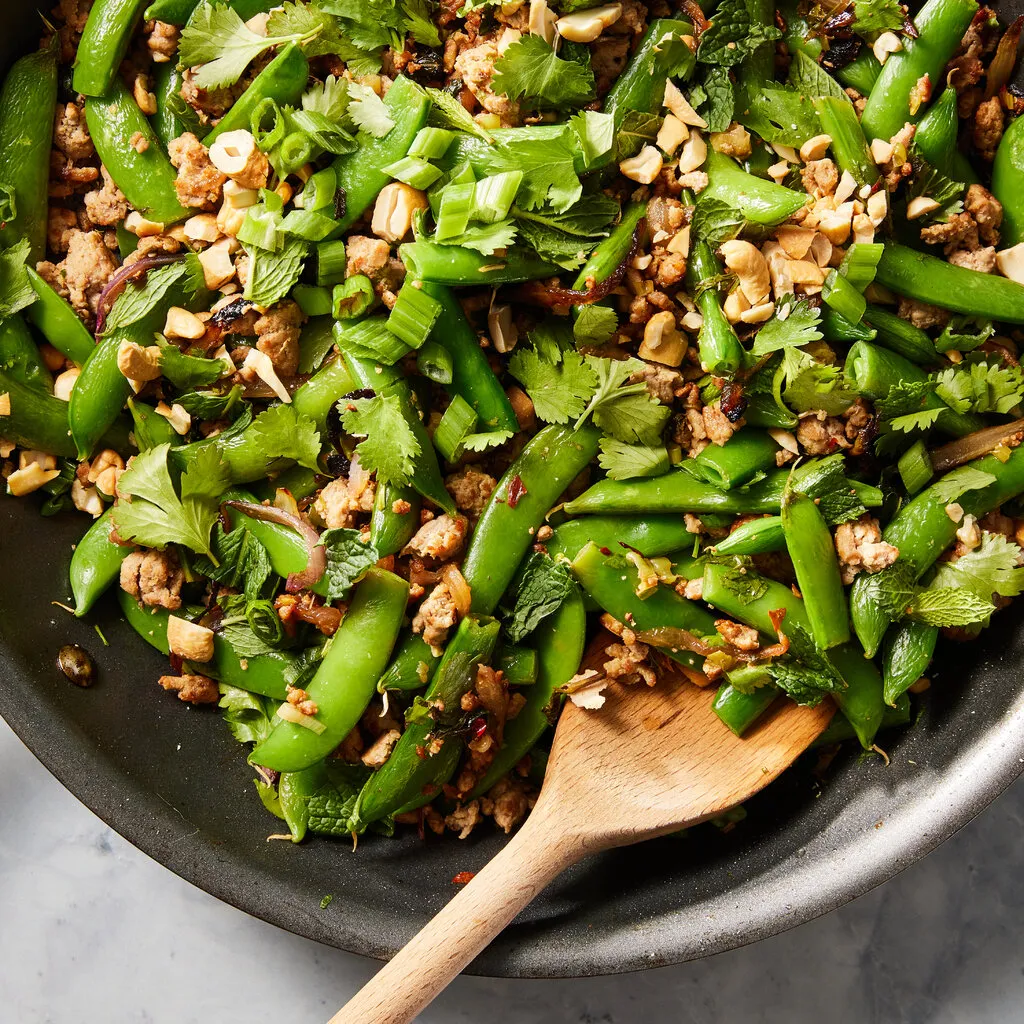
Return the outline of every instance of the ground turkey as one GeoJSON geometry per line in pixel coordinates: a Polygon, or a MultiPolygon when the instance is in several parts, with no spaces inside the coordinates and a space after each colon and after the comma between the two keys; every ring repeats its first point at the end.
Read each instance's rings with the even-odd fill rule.
{"type": "Polygon", "coordinates": [[[449,630],[455,625],[458,619],[457,605],[446,582],[438,583],[419,607],[412,623],[413,632],[422,635],[424,641],[433,648],[441,647],[447,639],[449,630]]]}
{"type": "Polygon", "coordinates": [[[495,63],[500,56],[496,40],[491,40],[461,52],[456,59],[454,69],[456,76],[460,78],[484,110],[499,115],[503,127],[516,126],[519,122],[519,111],[518,104],[503,95],[495,93],[491,86],[495,63]]]}
{"type": "Polygon", "coordinates": [[[448,560],[457,554],[461,549],[467,533],[468,523],[464,517],[444,514],[425,523],[417,532],[401,552],[405,555],[412,554],[439,560],[448,560]]]}
{"type": "Polygon", "coordinates": [[[54,143],[69,159],[76,161],[89,159],[95,155],[95,149],[87,129],[82,108],[74,103],[58,104],[54,130],[54,143]]]}
{"type": "Polygon", "coordinates": [[[899,549],[881,540],[880,521],[869,515],[865,515],[855,522],[841,524],[836,528],[835,542],[840,561],[840,566],[843,583],[849,585],[861,570],[874,574],[895,562],[899,554],[899,549]]]}
{"type": "Polygon", "coordinates": [[[70,302],[80,317],[87,323],[93,323],[100,293],[117,268],[117,262],[98,231],[74,231],[69,233],[67,256],[59,263],[42,262],[37,265],[38,273],[70,302]]]}
{"type": "Polygon", "coordinates": [[[352,527],[359,513],[371,511],[373,507],[375,488],[372,480],[362,470],[354,459],[348,478],[340,478],[332,481],[324,487],[314,503],[313,510],[326,527],[333,529],[352,527]]]}
{"type": "Polygon", "coordinates": [[[158,680],[160,686],[164,689],[170,691],[177,691],[179,699],[186,702],[196,704],[209,704],[216,703],[219,699],[219,689],[217,683],[205,676],[198,674],[185,674],[180,676],[161,676],[158,680]]]}
{"type": "Polygon", "coordinates": [[[92,224],[99,226],[112,226],[125,219],[128,212],[128,204],[126,198],[114,182],[105,166],[100,166],[103,184],[99,189],[86,193],[84,197],[85,210],[92,224]]]}
{"type": "Polygon", "coordinates": [[[800,420],[796,433],[797,441],[807,453],[814,456],[831,454],[842,448],[848,447],[844,422],[837,417],[829,416],[821,420],[814,414],[800,420]]]}
{"type": "Polygon", "coordinates": [[[175,556],[169,552],[161,552],[153,550],[131,552],[120,565],[120,587],[144,606],[165,608],[172,611],[181,607],[181,589],[184,582],[184,573],[175,556]]]}
{"type": "Polygon", "coordinates": [[[256,348],[270,357],[278,374],[282,376],[293,376],[298,372],[299,358],[299,339],[302,325],[306,318],[297,303],[289,299],[278,303],[261,316],[255,323],[254,332],[257,338],[256,348]]]}
{"type": "Polygon", "coordinates": [[[459,509],[477,518],[483,511],[497,484],[496,479],[488,474],[472,467],[466,467],[445,478],[445,485],[459,509]]]}
{"type": "Polygon", "coordinates": [[[170,142],[168,153],[172,164],[178,171],[175,187],[179,202],[191,208],[209,211],[217,210],[221,197],[221,190],[228,179],[210,162],[208,149],[191,133],[186,133],[170,142]]]}

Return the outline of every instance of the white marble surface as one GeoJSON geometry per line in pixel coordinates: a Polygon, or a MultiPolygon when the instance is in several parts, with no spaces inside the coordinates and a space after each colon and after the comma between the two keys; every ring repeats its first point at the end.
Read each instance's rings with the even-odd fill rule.
{"type": "MultiPolygon", "coordinates": [[[[321,1023],[373,972],[374,964],[288,934],[228,907],[176,877],[119,838],[52,779],[0,720],[0,1023],[9,1024],[305,1024],[321,1023]]],[[[1024,1020],[1024,835],[1024,785],[1018,784],[938,852],[850,906],[779,937],[701,962],[631,976],[556,982],[461,979],[421,1018],[426,1024],[720,1024],[755,1022],[789,1024],[1006,1024],[1024,1020]]]]}

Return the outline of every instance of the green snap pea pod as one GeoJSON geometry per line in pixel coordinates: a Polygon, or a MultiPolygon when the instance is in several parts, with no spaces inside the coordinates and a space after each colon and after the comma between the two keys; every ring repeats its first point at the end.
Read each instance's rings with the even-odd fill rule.
{"type": "Polygon", "coordinates": [[[978,7],[976,0],[928,0],[913,18],[918,34],[917,38],[902,37],[903,48],[887,59],[867,98],[860,122],[868,139],[881,138],[887,141],[900,130],[906,122],[916,123],[924,113],[923,104],[915,113],[911,113],[908,99],[920,79],[927,75],[933,87],[940,82],[943,70],[960,43],[978,7]]]}
{"type": "Polygon", "coordinates": [[[74,549],[69,569],[69,579],[75,601],[75,616],[80,617],[86,614],[105,591],[118,577],[122,561],[132,550],[131,546],[116,544],[110,539],[111,509],[109,508],[94,521],[74,549]]]}
{"type": "MultiPolygon", "coordinates": [[[[431,801],[455,772],[462,754],[462,744],[453,737],[447,738],[437,753],[424,752],[435,724],[430,718],[409,724],[388,760],[366,783],[358,798],[354,816],[368,824],[393,813],[416,808],[431,801]]],[[[429,701],[440,701],[448,715],[458,716],[461,697],[473,687],[477,666],[489,662],[501,625],[493,619],[479,619],[472,615],[463,619],[435,670],[425,697],[429,701]]]]}
{"type": "Polygon", "coordinates": [[[451,514],[455,509],[451,496],[446,490],[434,446],[416,409],[413,393],[407,381],[396,373],[378,373],[378,366],[372,361],[359,358],[349,353],[344,353],[344,360],[359,387],[370,388],[384,396],[392,395],[398,398],[402,411],[420,446],[420,452],[414,459],[414,474],[410,485],[422,495],[451,514]]]}
{"type": "MultiPolygon", "coordinates": [[[[644,631],[668,627],[682,629],[700,636],[715,636],[714,617],[697,602],[688,600],[669,587],[660,585],[643,597],[637,596],[638,572],[633,566],[623,567],[620,561],[609,565],[609,559],[596,545],[588,544],[572,561],[572,571],[583,588],[603,610],[635,630],[644,631]]],[[[704,660],[689,651],[664,647],[662,651],[674,660],[688,667],[699,666],[704,660]]]]}
{"type": "Polygon", "coordinates": [[[339,357],[326,364],[296,390],[292,397],[292,404],[297,414],[309,416],[322,434],[326,428],[327,419],[333,407],[341,397],[357,389],[359,385],[344,360],[339,357]]]}
{"type": "Polygon", "coordinates": [[[924,366],[935,366],[939,361],[934,342],[930,339],[926,332],[888,310],[869,303],[862,321],[874,329],[876,333],[875,341],[880,345],[892,351],[913,363],[924,366]]]}
{"type": "Polygon", "coordinates": [[[884,697],[886,704],[895,707],[898,701],[925,672],[933,657],[939,631],[938,627],[907,620],[899,624],[887,634],[883,646],[883,663],[884,697]]]}
{"type": "Polygon", "coordinates": [[[483,429],[518,432],[519,426],[513,408],[498,378],[492,369],[476,334],[468,322],[455,294],[448,287],[432,282],[423,282],[422,291],[441,302],[441,312],[431,333],[431,338],[441,344],[452,356],[453,363],[451,384],[446,387],[453,394],[460,395],[476,412],[483,429]]]}
{"type": "Polygon", "coordinates": [[[336,323],[330,315],[312,316],[302,328],[299,342],[300,354],[299,373],[314,373],[322,367],[333,350],[335,345],[333,329],[336,323]]]}
{"type": "Polygon", "coordinates": [[[785,23],[782,40],[791,55],[801,51],[816,62],[822,51],[822,45],[815,26],[812,26],[805,13],[800,12],[800,5],[792,0],[783,0],[776,6],[785,23]]]}
{"type": "Polygon", "coordinates": [[[0,364],[6,367],[9,375],[36,390],[52,393],[53,387],[53,377],[43,363],[39,350],[23,318],[18,314],[14,314],[0,322],[0,364]]]}
{"type": "Polygon", "coordinates": [[[786,492],[781,507],[781,518],[788,551],[794,566],[799,587],[805,598],[805,606],[815,642],[820,649],[825,650],[850,641],[849,614],[832,535],[820,510],[813,500],[799,493],[786,492]]]}
{"type": "Polygon", "coordinates": [[[698,339],[701,366],[708,372],[732,375],[743,363],[744,351],[732,326],[723,312],[716,287],[709,283],[721,277],[722,269],[709,244],[700,238],[692,247],[686,274],[687,283],[697,296],[697,302],[702,318],[698,339]]]}
{"type": "MultiPolygon", "coordinates": [[[[856,734],[852,726],[843,715],[835,715],[825,730],[813,741],[809,749],[817,749],[856,738],[856,734]]],[[[909,698],[905,693],[897,702],[895,707],[885,706],[878,732],[909,724],[911,720],[911,706],[909,698]]]]}
{"type": "Polygon", "coordinates": [[[325,758],[345,737],[358,722],[375,692],[375,685],[389,658],[404,616],[408,595],[408,583],[397,575],[372,567],[356,586],[347,612],[312,680],[304,687],[318,709],[315,719],[326,728],[318,733],[284,719],[277,720],[270,735],[253,750],[249,762],[281,771],[298,771],[325,758]]]}
{"type": "Polygon", "coordinates": [[[173,428],[167,418],[159,415],[152,406],[133,398],[128,398],[128,405],[134,426],[134,437],[140,453],[165,443],[175,448],[182,443],[182,438],[173,428]]]}
{"type": "MultiPolygon", "coordinates": [[[[765,589],[762,595],[746,603],[729,586],[725,576],[726,566],[710,563],[705,568],[703,583],[703,597],[707,603],[768,636],[776,636],[769,612],[785,608],[786,620],[810,632],[811,627],[804,601],[795,595],[790,588],[776,581],[762,578],[765,589]]],[[[835,692],[832,696],[853,727],[863,747],[869,750],[883,716],[882,681],[876,668],[853,643],[849,643],[830,649],[827,655],[839,674],[847,683],[846,689],[835,692]]]]}
{"type": "Polygon", "coordinates": [[[836,71],[835,76],[845,86],[855,89],[865,97],[870,93],[881,72],[882,66],[868,46],[864,45],[852,61],[836,71]]]}
{"type": "Polygon", "coordinates": [[[762,685],[748,693],[737,689],[730,683],[726,682],[719,687],[712,704],[712,709],[719,719],[737,736],[741,736],[764,714],[779,696],[779,692],[774,685],[762,685]]]}
{"type": "Polygon", "coordinates": [[[947,87],[937,101],[932,104],[920,122],[914,135],[914,145],[926,160],[940,171],[956,180],[970,184],[979,180],[969,162],[957,148],[959,124],[957,93],[955,89],[947,87]]]}
{"type": "Polygon", "coordinates": [[[440,658],[419,634],[406,633],[400,641],[391,662],[379,680],[377,686],[379,693],[390,689],[412,691],[421,689],[427,685],[440,658]]]}
{"type": "Polygon", "coordinates": [[[1024,117],[1018,116],[1006,129],[997,149],[992,168],[992,191],[1003,206],[1003,220],[1000,228],[1002,247],[1013,246],[1024,240],[1024,198],[1021,194],[1020,183],[1024,178],[1024,117]]]}
{"type": "Polygon", "coordinates": [[[708,174],[709,184],[701,193],[701,198],[710,197],[718,199],[741,211],[746,219],[756,224],[773,225],[780,223],[804,206],[808,199],[806,195],[748,173],[733,159],[710,148],[703,170],[708,174]]]}
{"type": "Polygon", "coordinates": [[[557,689],[565,684],[579,669],[586,639],[586,616],[582,600],[578,593],[572,593],[554,615],[540,625],[537,632],[538,678],[527,695],[526,702],[516,717],[506,723],[502,745],[491,764],[467,799],[472,800],[484,794],[526,755],[551,725],[549,714],[557,689]]]}
{"type": "Polygon", "coordinates": [[[403,244],[399,248],[399,254],[411,276],[417,279],[452,286],[466,286],[515,283],[549,277],[561,273],[560,268],[519,247],[511,249],[503,257],[482,255],[470,249],[424,241],[403,244]]]}
{"type": "Polygon", "coordinates": [[[853,342],[858,341],[873,341],[876,336],[876,330],[862,322],[853,323],[835,310],[829,304],[822,304],[820,325],[825,341],[853,342]]]}
{"type": "MultiPolygon", "coordinates": [[[[219,634],[215,634],[213,660],[205,663],[193,663],[197,672],[230,685],[277,700],[284,700],[287,695],[287,672],[295,665],[295,656],[283,651],[251,658],[240,658],[228,642],[219,634]]],[[[134,630],[153,647],[164,654],[170,653],[167,638],[168,619],[171,613],[162,608],[148,608],[139,605],[132,596],[118,588],[118,598],[122,613],[134,630]]]]}
{"type": "Polygon", "coordinates": [[[562,554],[572,560],[591,540],[599,548],[604,548],[614,553],[625,553],[624,545],[648,557],[663,555],[680,549],[693,542],[693,534],[689,533],[682,515],[669,515],[636,517],[592,515],[564,522],[555,528],[553,536],[543,542],[552,558],[562,554]]]}
{"type": "Polygon", "coordinates": [[[346,197],[346,210],[338,226],[339,231],[348,230],[374,202],[377,196],[391,178],[382,168],[406,156],[418,131],[425,125],[430,106],[430,99],[426,92],[408,77],[398,76],[384,98],[384,104],[394,125],[381,139],[361,136],[358,150],[338,157],[333,163],[338,187],[344,190],[346,197]]]}
{"type": "MultiPolygon", "coordinates": [[[[945,511],[949,501],[942,496],[942,488],[939,480],[902,507],[883,532],[883,539],[899,549],[899,562],[909,562],[918,578],[933,565],[940,554],[954,541],[959,522],[954,522],[945,511]]],[[[991,454],[966,464],[995,477],[995,481],[984,488],[967,491],[956,499],[965,513],[980,518],[1010,499],[1024,492],[1024,449],[1013,449],[1005,463],[991,454]]],[[[874,657],[890,620],[870,597],[870,576],[862,574],[855,579],[850,596],[852,617],[855,631],[868,657],[874,657]]]]}
{"type": "MultiPolygon", "coordinates": [[[[845,372],[853,382],[858,392],[874,401],[885,398],[892,387],[901,382],[924,382],[928,376],[926,372],[893,351],[863,342],[857,342],[850,348],[845,365],[845,372]]],[[[977,415],[959,413],[951,409],[936,394],[931,394],[925,399],[924,408],[942,410],[936,421],[936,427],[945,433],[955,436],[963,436],[984,427],[983,419],[977,415]]]]}
{"type": "Polygon", "coordinates": [[[513,686],[533,686],[538,680],[538,654],[536,649],[528,647],[514,645],[502,646],[495,658],[494,667],[503,672],[507,681],[513,686]]]}
{"type": "Polygon", "coordinates": [[[267,479],[264,483],[253,486],[252,490],[257,500],[273,500],[278,489],[286,489],[297,501],[310,496],[316,492],[323,481],[319,474],[303,466],[294,465],[284,470],[272,479],[267,479]]]}
{"type": "Polygon", "coordinates": [[[182,98],[183,74],[172,61],[155,65],[154,90],[157,108],[151,120],[155,132],[165,151],[173,140],[188,132],[200,137],[203,135],[203,128],[196,111],[182,98]]]}
{"type": "Polygon", "coordinates": [[[836,97],[824,96],[814,100],[814,107],[820,120],[823,132],[831,137],[831,149],[839,168],[850,173],[860,186],[874,184],[879,178],[878,168],[873,159],[853,104],[847,100],[836,97]]]}
{"type": "Polygon", "coordinates": [[[727,537],[715,543],[714,550],[717,554],[742,555],[751,555],[786,550],[786,543],[782,520],[780,516],[768,516],[746,521],[731,531],[727,537]]]}
{"type": "Polygon", "coordinates": [[[263,100],[272,99],[281,107],[297,104],[306,86],[309,75],[308,61],[299,47],[290,42],[257,76],[214,128],[202,139],[207,148],[221,135],[226,132],[241,129],[249,129],[253,113],[263,100]]]}
{"type": "Polygon", "coordinates": [[[491,614],[508,586],[545,516],[569,484],[596,457],[599,432],[589,424],[575,431],[568,427],[549,425],[535,435],[505,473],[492,495],[475,529],[461,570],[472,591],[472,610],[478,614],[491,614]]]}
{"type": "Polygon", "coordinates": [[[134,208],[145,214],[148,219],[165,225],[175,223],[189,216],[189,210],[180,203],[175,188],[176,173],[150,124],[121,79],[117,78],[104,96],[90,96],[85,103],[86,122],[98,154],[114,181],[134,208]],[[140,140],[137,145],[132,143],[132,139],[140,140]]]}
{"type": "Polygon", "coordinates": [[[96,345],[93,338],[68,302],[64,299],[31,267],[26,268],[37,299],[24,311],[32,323],[38,328],[53,347],[76,363],[82,366],[96,345]]]}
{"type": "Polygon", "coordinates": [[[618,268],[631,248],[637,225],[646,214],[647,202],[629,203],[623,210],[620,221],[606,238],[601,241],[580,270],[572,288],[579,290],[586,289],[588,280],[592,279],[596,283],[602,283],[618,268]]]}
{"type": "MultiPolygon", "coordinates": [[[[145,20],[157,20],[179,26],[187,24],[195,10],[203,0],[153,0],[146,9],[144,13],[145,20]]],[[[231,7],[240,17],[244,23],[257,14],[270,10],[274,5],[272,0],[230,0],[225,6],[231,7]]]]}
{"type": "Polygon", "coordinates": [[[25,236],[30,242],[29,265],[45,259],[48,204],[49,165],[58,78],[56,50],[52,47],[26,55],[14,63],[0,89],[0,183],[13,190],[15,215],[0,227],[0,245],[7,248],[25,236]]]}
{"type": "Polygon", "coordinates": [[[730,490],[744,486],[759,473],[776,467],[775,457],[780,447],[768,433],[746,428],[736,433],[723,446],[709,445],[696,458],[683,462],[683,468],[706,482],[724,490],[730,490]]]}
{"type": "Polygon", "coordinates": [[[114,82],[121,63],[125,56],[133,31],[141,16],[144,0],[96,0],[91,9],[78,46],[73,81],[73,90],[88,97],[102,96],[107,93],[114,82]]]}
{"type": "Polygon", "coordinates": [[[420,497],[412,487],[398,487],[381,481],[377,486],[370,524],[370,538],[381,557],[396,554],[408,543],[419,527],[420,497]],[[395,512],[395,502],[403,502],[409,507],[406,512],[395,512]]]}
{"type": "Polygon", "coordinates": [[[118,349],[124,337],[121,332],[114,332],[95,345],[85,363],[72,391],[67,413],[68,421],[79,459],[89,458],[103,433],[117,417],[131,393],[130,385],[119,369],[117,363],[118,349]]]}
{"type": "MultiPolygon", "coordinates": [[[[638,111],[644,113],[656,113],[661,107],[669,68],[687,59],[688,49],[681,36],[693,34],[693,24],[683,19],[656,19],[650,24],[625,67],[605,97],[602,111],[615,115],[618,125],[627,111],[638,111]]],[[[695,62],[689,61],[689,70],[683,69],[678,77],[689,78],[695,62]]]]}

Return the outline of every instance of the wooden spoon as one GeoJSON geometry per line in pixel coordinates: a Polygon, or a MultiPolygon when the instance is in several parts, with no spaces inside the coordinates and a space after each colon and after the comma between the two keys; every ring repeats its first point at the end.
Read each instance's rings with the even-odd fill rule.
{"type": "Polygon", "coordinates": [[[330,1020],[329,1024],[404,1024],[414,1019],[556,875],[588,855],[693,826],[730,809],[759,791],[786,769],[825,728],[836,708],[829,699],[813,709],[782,701],[742,740],[729,731],[712,712],[714,689],[701,689],[675,673],[662,673],[656,687],[609,685],[604,708],[584,711],[569,702],[561,714],[538,802],[517,834],[443,909],[330,1020]]]}

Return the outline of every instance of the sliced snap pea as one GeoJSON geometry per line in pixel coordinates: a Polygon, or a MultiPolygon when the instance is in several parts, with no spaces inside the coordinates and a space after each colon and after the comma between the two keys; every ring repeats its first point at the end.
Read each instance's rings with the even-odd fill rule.
{"type": "Polygon", "coordinates": [[[399,255],[411,275],[420,280],[451,286],[463,286],[507,284],[539,279],[559,274],[561,269],[520,247],[510,249],[504,257],[486,256],[469,249],[427,241],[404,243],[399,248],[399,255]]]}
{"type": "Polygon", "coordinates": [[[117,544],[111,540],[111,509],[109,508],[95,520],[75,547],[69,569],[69,579],[75,602],[75,616],[80,617],[86,614],[114,581],[118,579],[121,563],[132,550],[132,546],[117,544]]]}
{"type": "Polygon", "coordinates": [[[377,484],[370,524],[371,542],[382,557],[397,553],[408,543],[419,527],[420,498],[416,491],[409,487],[396,487],[384,481],[377,484]],[[396,511],[396,503],[401,509],[402,503],[408,507],[406,511],[396,511]]]}
{"type": "Polygon", "coordinates": [[[183,74],[173,61],[155,65],[154,82],[154,91],[157,109],[151,119],[154,130],[165,151],[173,140],[188,132],[200,137],[203,133],[202,124],[196,112],[182,97],[181,92],[184,81],[183,74]]]}
{"type": "Polygon", "coordinates": [[[80,366],[84,364],[95,346],[94,339],[68,302],[63,298],[32,267],[25,267],[37,298],[25,311],[27,316],[53,347],[80,366]]]}
{"type": "Polygon", "coordinates": [[[742,736],[757,720],[763,716],[779,696],[779,692],[774,685],[763,685],[749,692],[740,691],[730,683],[726,682],[721,685],[717,691],[711,708],[718,718],[737,736],[742,736]]]}
{"type": "Polygon", "coordinates": [[[746,219],[756,224],[771,225],[781,223],[806,204],[808,197],[804,194],[747,173],[735,160],[710,148],[704,168],[709,177],[709,184],[701,193],[701,198],[710,197],[719,199],[740,210],[746,219]]]}
{"type": "Polygon", "coordinates": [[[750,555],[785,550],[786,544],[781,516],[765,516],[747,521],[732,530],[727,537],[715,542],[714,550],[717,554],[750,555]]]}
{"type": "Polygon", "coordinates": [[[298,771],[323,759],[338,745],[358,722],[375,692],[375,685],[389,657],[403,619],[408,595],[408,583],[392,573],[372,567],[356,586],[345,616],[312,680],[304,687],[317,708],[316,720],[326,728],[318,733],[289,721],[278,720],[269,736],[254,748],[249,762],[281,771],[298,771]]]}
{"type": "Polygon", "coordinates": [[[776,466],[775,458],[780,446],[767,432],[751,429],[737,431],[723,446],[709,445],[695,458],[683,462],[684,469],[716,487],[727,490],[741,487],[748,483],[758,474],[776,466]]]}

